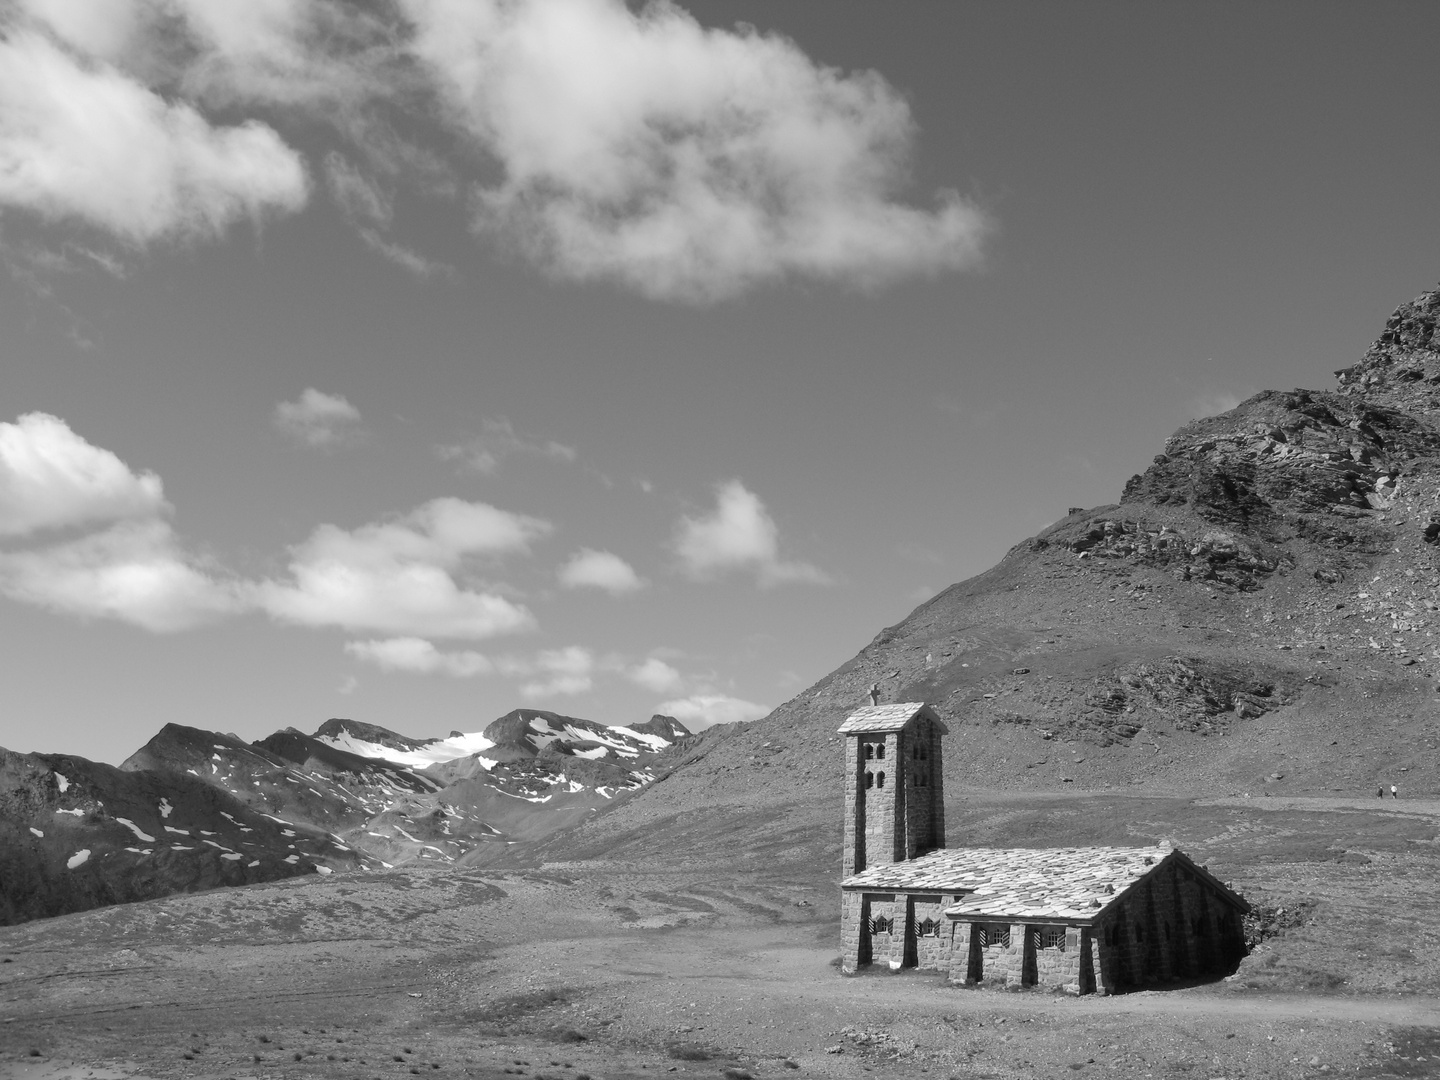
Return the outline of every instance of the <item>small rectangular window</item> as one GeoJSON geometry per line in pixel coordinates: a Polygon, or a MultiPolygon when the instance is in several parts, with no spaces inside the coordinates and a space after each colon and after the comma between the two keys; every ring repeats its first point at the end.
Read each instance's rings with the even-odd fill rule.
{"type": "Polygon", "coordinates": [[[985,924],[980,927],[981,943],[982,948],[999,947],[1010,947],[1010,926],[1006,924],[985,924]]]}
{"type": "Polygon", "coordinates": [[[1043,926],[1038,929],[1037,949],[1054,949],[1060,951],[1065,951],[1066,931],[1064,927],[1043,926]]]}

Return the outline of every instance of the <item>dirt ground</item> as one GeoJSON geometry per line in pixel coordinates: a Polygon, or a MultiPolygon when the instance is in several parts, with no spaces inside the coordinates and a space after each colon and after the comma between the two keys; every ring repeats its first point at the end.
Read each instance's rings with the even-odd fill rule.
{"type": "Polygon", "coordinates": [[[1040,1077],[1199,1078],[1440,1076],[1440,804],[1319,800],[1170,800],[968,794],[952,831],[973,837],[1073,831],[1095,813],[1124,819],[1126,834],[1171,833],[1255,901],[1306,913],[1300,922],[1260,945],[1229,980],[1103,998],[952,988],[934,974],[840,976],[836,966],[838,919],[834,869],[820,861],[735,860],[730,867],[657,861],[645,873],[599,863],[528,871],[403,871],[295,880],[99,910],[0,930],[0,1077],[51,1080],[213,1078],[586,1077],[1040,1077]]]}

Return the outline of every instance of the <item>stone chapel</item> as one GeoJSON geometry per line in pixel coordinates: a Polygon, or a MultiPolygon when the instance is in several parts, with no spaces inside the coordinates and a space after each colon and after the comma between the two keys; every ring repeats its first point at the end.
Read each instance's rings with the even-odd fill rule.
{"type": "Polygon", "coordinates": [[[1106,993],[1228,972],[1245,953],[1241,918],[1249,909],[1244,899],[1174,847],[1033,849],[945,848],[941,742],[948,728],[924,702],[861,707],[841,724],[845,758],[844,840],[842,862],[842,970],[849,974],[881,965],[894,972],[909,968],[945,972],[953,983],[1061,989],[1073,993],[1106,993]]]}

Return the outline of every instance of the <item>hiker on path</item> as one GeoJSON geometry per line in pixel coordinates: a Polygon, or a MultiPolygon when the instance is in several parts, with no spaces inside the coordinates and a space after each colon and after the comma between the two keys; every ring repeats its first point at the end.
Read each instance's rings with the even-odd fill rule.
{"type": "Polygon", "coordinates": [[[1398,790],[1395,784],[1390,785],[1390,791],[1392,799],[1398,798],[1398,790]]]}
{"type": "Polygon", "coordinates": [[[1384,795],[1384,789],[1383,785],[1377,790],[1377,797],[1383,799],[1384,795]]]}

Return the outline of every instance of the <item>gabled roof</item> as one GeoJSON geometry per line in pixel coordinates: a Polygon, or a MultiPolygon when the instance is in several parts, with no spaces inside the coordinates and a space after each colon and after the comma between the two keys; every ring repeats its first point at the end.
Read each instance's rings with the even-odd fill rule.
{"type": "Polygon", "coordinates": [[[843,734],[879,733],[902,730],[914,717],[922,713],[938,726],[941,734],[948,734],[948,729],[929,705],[922,702],[905,702],[861,707],[849,716],[837,731],[843,734]]]}
{"type": "Polygon", "coordinates": [[[914,860],[874,867],[842,881],[842,888],[959,893],[962,898],[945,912],[951,917],[973,919],[984,917],[1089,922],[1098,917],[1126,891],[1171,858],[1179,859],[1240,910],[1249,910],[1244,900],[1178,851],[1165,846],[1141,848],[1102,847],[1053,849],[999,849],[971,848],[936,851],[914,860]]]}

